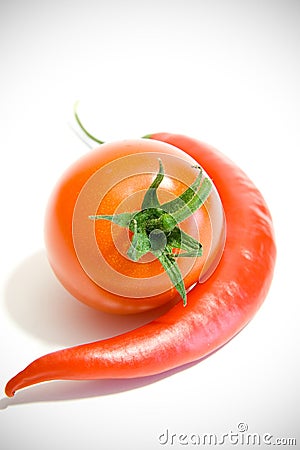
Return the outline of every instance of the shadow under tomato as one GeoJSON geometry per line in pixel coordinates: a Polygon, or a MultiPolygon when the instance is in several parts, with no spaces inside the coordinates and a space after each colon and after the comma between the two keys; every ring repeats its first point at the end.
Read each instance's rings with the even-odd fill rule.
{"type": "MultiPolygon", "coordinates": [[[[9,314],[22,330],[45,342],[53,344],[53,351],[60,348],[111,337],[139,327],[160,316],[172,306],[165,305],[155,310],[128,316],[112,315],[95,310],[77,301],[62,287],[53,274],[48,262],[45,251],[39,251],[24,260],[13,272],[7,282],[5,292],[5,304],[9,314]]],[[[83,381],[56,381],[39,384],[17,392],[16,397],[0,399],[0,410],[12,405],[28,403],[71,400],[114,394],[139,388],[156,382],[183,370],[197,363],[193,363],[159,374],[142,378],[83,381]]]]}
{"type": "Polygon", "coordinates": [[[63,288],[54,275],[48,262],[45,251],[41,250],[25,259],[13,272],[7,282],[5,292],[5,304],[10,315],[20,328],[37,338],[54,345],[53,351],[62,346],[71,346],[92,341],[111,337],[139,327],[160,316],[170,308],[167,304],[155,310],[128,316],[114,315],[95,310],[83,304],[75,299],[63,288]]]}
{"type": "MultiPolygon", "coordinates": [[[[172,306],[166,305],[155,310],[130,316],[124,316],[112,315],[95,310],[77,301],[62,287],[53,274],[46,257],[45,251],[39,251],[28,258],[20,264],[12,274],[7,283],[5,297],[7,310],[19,326],[39,339],[61,346],[70,346],[92,341],[111,337],[139,327],[164,314],[172,306]]],[[[15,398],[0,398],[0,410],[13,405],[44,402],[74,400],[114,394],[136,389],[149,385],[174,375],[200,363],[219,350],[219,348],[198,360],[156,375],[129,379],[114,379],[70,381],[52,381],[31,386],[16,393],[15,398]]],[[[225,342],[222,347],[229,342],[225,342]]]]}

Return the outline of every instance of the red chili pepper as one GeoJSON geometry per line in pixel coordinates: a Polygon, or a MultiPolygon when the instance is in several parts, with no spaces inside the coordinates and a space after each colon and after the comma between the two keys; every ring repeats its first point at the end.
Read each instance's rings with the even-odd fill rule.
{"type": "Polygon", "coordinates": [[[131,378],[152,375],[198,360],[209,354],[227,342],[245,326],[257,311],[266,296],[272,279],[276,253],[271,216],[262,196],[246,175],[226,157],[213,148],[193,139],[184,136],[160,133],[147,137],[172,144],[189,154],[203,167],[214,182],[221,197],[227,223],[227,236],[223,255],[216,270],[204,284],[197,284],[188,294],[188,306],[186,307],[180,302],[162,316],[148,324],[137,329],[112,338],[61,350],[41,357],[33,362],[8,382],[5,392],[9,396],[13,396],[16,390],[41,382],[57,379],[72,380],[79,379],[131,378]]]}

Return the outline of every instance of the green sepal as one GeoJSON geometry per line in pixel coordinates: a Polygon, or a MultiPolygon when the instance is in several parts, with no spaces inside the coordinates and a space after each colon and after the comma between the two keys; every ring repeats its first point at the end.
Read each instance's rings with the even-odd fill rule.
{"type": "Polygon", "coordinates": [[[160,204],[157,195],[157,189],[162,181],[163,181],[164,175],[164,171],[162,163],[162,162],[159,158],[159,171],[154,180],[146,192],[142,204],[142,210],[150,208],[159,208],[160,204]]]}
{"type": "Polygon", "coordinates": [[[122,227],[128,228],[131,222],[137,213],[136,212],[130,213],[124,212],[126,213],[122,213],[114,215],[93,215],[89,216],[89,219],[96,220],[107,220],[118,225],[122,227]]]}
{"type": "Polygon", "coordinates": [[[202,206],[207,199],[211,192],[212,188],[212,183],[208,178],[204,178],[204,179],[197,194],[192,197],[190,201],[185,204],[178,210],[172,213],[173,218],[179,223],[191,216],[194,212],[202,206]]]}
{"type": "Polygon", "coordinates": [[[159,260],[170,279],[172,283],[180,295],[183,300],[183,305],[186,306],[187,302],[187,297],[182,275],[178,266],[175,258],[172,254],[164,252],[154,252],[154,254],[159,260]]]}
{"type": "Polygon", "coordinates": [[[179,210],[193,198],[196,194],[200,184],[202,177],[203,173],[202,169],[198,166],[195,168],[199,169],[199,173],[197,177],[191,186],[190,186],[178,197],[173,200],[172,200],[161,205],[161,207],[164,211],[172,214],[174,212],[179,210]]]}
{"type": "Polygon", "coordinates": [[[168,236],[167,242],[169,246],[178,249],[185,250],[185,252],[175,254],[174,257],[197,257],[202,256],[203,253],[202,244],[178,227],[175,227],[172,231],[168,236]]]}
{"type": "Polygon", "coordinates": [[[131,242],[131,244],[128,250],[127,255],[131,260],[136,261],[137,261],[143,256],[151,250],[151,244],[146,232],[146,230],[142,229],[139,230],[137,226],[137,222],[134,218],[132,222],[133,224],[133,236],[131,242]]]}

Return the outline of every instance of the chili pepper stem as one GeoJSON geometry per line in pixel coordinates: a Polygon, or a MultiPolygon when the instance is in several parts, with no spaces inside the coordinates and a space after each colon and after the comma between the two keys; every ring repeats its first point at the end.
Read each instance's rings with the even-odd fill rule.
{"type": "Polygon", "coordinates": [[[79,118],[77,111],[78,106],[79,102],[78,100],[74,105],[74,116],[76,120],[76,121],[83,132],[91,139],[96,142],[100,144],[104,144],[104,141],[100,140],[95,137],[90,133],[88,131],[83,125],[80,119],[79,118]]]}

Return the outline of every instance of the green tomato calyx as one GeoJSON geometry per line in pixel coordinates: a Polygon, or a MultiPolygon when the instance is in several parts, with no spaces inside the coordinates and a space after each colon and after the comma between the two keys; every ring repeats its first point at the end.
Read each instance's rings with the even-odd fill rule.
{"type": "Polygon", "coordinates": [[[161,160],[159,158],[159,171],[145,194],[140,211],[128,212],[112,215],[92,215],[88,217],[92,220],[107,220],[120,226],[129,229],[132,233],[131,243],[127,255],[130,259],[137,262],[150,251],[158,259],[183,300],[184,307],[187,303],[187,297],[183,279],[177,261],[177,257],[202,257],[202,244],[181,229],[178,224],[188,218],[204,204],[212,191],[212,183],[207,177],[203,177],[202,169],[198,166],[199,173],[195,180],[181,195],[170,201],[162,204],[158,201],[157,190],[164,177],[164,168],[161,160]]]}

